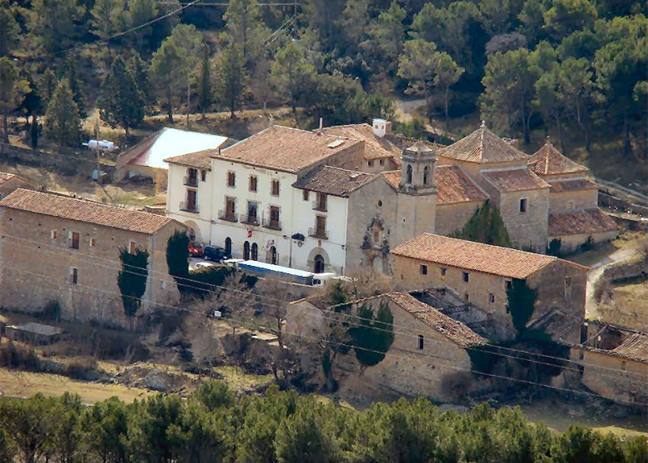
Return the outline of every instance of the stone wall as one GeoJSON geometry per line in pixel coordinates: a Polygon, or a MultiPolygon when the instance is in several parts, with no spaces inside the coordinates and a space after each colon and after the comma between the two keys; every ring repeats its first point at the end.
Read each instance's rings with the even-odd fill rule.
{"type": "Polygon", "coordinates": [[[557,193],[550,193],[550,212],[560,212],[584,209],[592,209],[598,207],[598,189],[589,189],[587,190],[582,190],[557,193]]]}
{"type": "Polygon", "coordinates": [[[176,228],[176,223],[171,223],[154,236],[26,212],[2,208],[0,212],[0,255],[3,263],[0,278],[0,306],[7,308],[30,312],[37,312],[50,302],[58,302],[61,309],[61,317],[68,320],[95,321],[118,326],[127,326],[117,280],[121,265],[119,251],[133,241],[139,246],[149,250],[149,278],[141,312],[156,303],[173,304],[178,301],[179,295],[174,281],[168,274],[166,263],[166,241],[176,228]],[[71,249],[68,244],[71,231],[79,232],[79,249],[71,249]],[[72,281],[72,268],[77,268],[77,284],[72,281]]]}
{"type": "Polygon", "coordinates": [[[648,375],[648,364],[623,358],[605,353],[576,348],[572,352],[572,357],[582,361],[583,367],[582,383],[593,392],[614,401],[629,403],[639,402],[644,404],[648,399],[648,391],[645,380],[648,375]]]}
{"type": "Polygon", "coordinates": [[[581,246],[586,243],[591,239],[592,244],[604,243],[614,239],[618,236],[618,231],[609,231],[609,232],[586,234],[565,235],[556,237],[549,236],[548,240],[549,244],[553,239],[560,239],[561,245],[560,251],[561,255],[579,251],[581,246]]]}
{"type": "Polygon", "coordinates": [[[467,203],[447,204],[437,204],[436,209],[436,214],[435,229],[434,233],[444,235],[449,235],[457,231],[461,230],[466,223],[473,215],[477,208],[484,204],[481,202],[465,202],[467,203]]]}
{"type": "Polygon", "coordinates": [[[548,233],[549,194],[547,189],[505,193],[500,193],[499,202],[495,204],[499,209],[513,245],[521,249],[544,253],[546,249],[548,233]],[[527,212],[520,212],[520,202],[523,198],[527,200],[527,212]]]}

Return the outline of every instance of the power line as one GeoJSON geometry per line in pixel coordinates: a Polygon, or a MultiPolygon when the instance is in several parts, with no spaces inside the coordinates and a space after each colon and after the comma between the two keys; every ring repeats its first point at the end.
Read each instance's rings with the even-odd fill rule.
{"type": "MultiPolygon", "coordinates": [[[[186,277],[176,277],[188,283],[179,283],[184,287],[201,291],[221,297],[223,291],[230,291],[258,298],[263,297],[267,299],[277,301],[282,304],[288,304],[286,300],[258,294],[224,286],[205,283],[186,277]],[[221,292],[204,288],[204,286],[221,289],[221,292]]],[[[590,366],[595,368],[636,375],[645,378],[643,374],[576,361],[560,357],[501,346],[492,346],[500,350],[556,360],[561,363],[570,363],[579,366],[590,366]]],[[[120,271],[141,276],[141,268],[105,258],[98,258],[89,254],[79,252],[80,255],[84,255],[90,258],[85,260],[99,266],[111,270],[120,271]],[[117,267],[98,264],[96,260],[114,263],[117,267]],[[123,269],[122,266],[134,268],[134,270],[123,269]]],[[[481,348],[475,346],[470,349],[492,355],[509,358],[555,367],[560,366],[526,357],[519,357],[481,348]]],[[[357,305],[380,297],[383,295],[377,295],[352,301],[326,306],[326,310],[357,305]]],[[[5,235],[21,241],[37,245],[40,250],[42,246],[54,249],[51,251],[44,250],[51,253],[62,251],[59,247],[12,235],[5,235]]],[[[414,339],[418,339],[416,335],[396,330],[382,322],[385,328],[373,327],[379,331],[385,332],[387,331],[414,339]]],[[[356,325],[366,322],[365,318],[351,314],[342,314],[347,321],[351,319],[359,320],[356,325]]],[[[278,304],[256,300],[255,304],[272,308],[278,308],[278,304]]],[[[337,317],[328,315],[322,310],[320,316],[326,319],[337,321],[337,317]]],[[[163,271],[148,271],[166,277],[172,277],[163,271]]],[[[571,371],[580,372],[576,369],[561,367],[571,371]]],[[[159,278],[150,278],[161,282],[166,280],[159,278]]],[[[373,323],[382,324],[378,320],[373,323]]]]}
{"type": "MultiPolygon", "coordinates": [[[[611,400],[596,393],[569,388],[549,385],[540,383],[534,381],[478,371],[471,368],[464,368],[454,365],[455,360],[437,355],[428,352],[404,351],[408,354],[423,357],[428,357],[443,361],[452,362],[441,365],[453,370],[471,373],[477,375],[499,379],[556,390],[563,392],[569,392],[609,400],[611,400]]],[[[331,341],[319,338],[310,337],[304,335],[290,333],[286,335],[298,338],[320,342],[339,347],[345,347],[377,354],[386,354],[377,350],[361,347],[351,344],[331,341]]],[[[57,285],[46,275],[40,274],[33,272],[11,269],[11,271],[28,274],[42,279],[48,283],[57,285]]],[[[172,309],[196,314],[203,317],[208,318],[206,314],[190,310],[164,304],[156,304],[163,307],[165,306],[172,309]]],[[[616,402],[627,405],[638,406],[648,406],[648,402],[641,402],[623,401],[617,400],[616,402]]],[[[121,297],[120,293],[113,292],[90,286],[79,285],[99,292],[117,295],[121,297]]],[[[398,356],[403,359],[407,359],[403,352],[391,352],[392,355],[398,356]]],[[[134,296],[127,296],[133,298],[143,300],[134,296]]],[[[384,382],[383,385],[387,386],[384,382]]]]}

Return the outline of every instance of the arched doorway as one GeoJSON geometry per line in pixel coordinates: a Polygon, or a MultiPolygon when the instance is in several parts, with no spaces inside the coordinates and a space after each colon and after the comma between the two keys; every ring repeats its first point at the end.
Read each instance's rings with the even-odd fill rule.
{"type": "Polygon", "coordinates": [[[243,258],[246,260],[250,260],[250,243],[247,241],[244,242],[243,251],[243,258]]]}
{"type": "Polygon", "coordinates": [[[257,243],[253,243],[251,247],[251,260],[258,260],[258,247],[257,243]]]}
{"type": "Polygon", "coordinates": [[[230,237],[226,237],[225,242],[225,252],[228,257],[231,257],[232,255],[232,241],[230,237]]]}
{"type": "Polygon", "coordinates": [[[319,254],[314,257],[314,264],[313,269],[314,267],[314,273],[324,273],[325,269],[325,261],[323,256],[319,254]]]}
{"type": "Polygon", "coordinates": [[[268,259],[271,264],[273,264],[277,265],[277,251],[275,246],[271,246],[268,252],[268,259]]]}

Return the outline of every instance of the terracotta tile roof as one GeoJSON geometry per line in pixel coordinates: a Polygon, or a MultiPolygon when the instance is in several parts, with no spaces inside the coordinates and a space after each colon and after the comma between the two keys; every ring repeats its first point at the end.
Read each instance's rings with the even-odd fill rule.
{"type": "Polygon", "coordinates": [[[0,185],[2,185],[7,182],[17,177],[16,176],[15,174],[0,172],[0,185]]]}
{"type": "Polygon", "coordinates": [[[22,189],[18,189],[5,198],[0,203],[0,207],[3,207],[70,220],[89,223],[107,227],[148,234],[152,234],[174,220],[164,216],[140,211],[136,211],[56,194],[22,189]]]}
{"type": "Polygon", "coordinates": [[[400,157],[400,149],[395,145],[385,138],[377,137],[373,132],[373,128],[368,124],[365,123],[361,124],[354,124],[328,127],[323,129],[324,134],[343,137],[350,139],[365,141],[364,158],[370,160],[383,158],[400,157]]]}
{"type": "Polygon", "coordinates": [[[530,168],[538,175],[551,175],[573,173],[587,173],[590,171],[585,167],[571,160],[558,151],[548,140],[543,146],[530,157],[529,164],[530,168]]]}
{"type": "Polygon", "coordinates": [[[455,159],[463,161],[481,163],[493,163],[523,160],[528,160],[529,156],[516,148],[499,137],[482,125],[481,127],[469,135],[446,147],[440,150],[439,155],[443,157],[455,159]]]}
{"type": "Polygon", "coordinates": [[[520,169],[482,172],[482,176],[498,190],[502,192],[510,192],[532,190],[550,188],[550,184],[543,180],[533,172],[526,168],[520,169]]]}
{"type": "Polygon", "coordinates": [[[580,179],[564,180],[560,181],[550,182],[551,186],[550,193],[559,193],[577,191],[582,190],[586,190],[597,189],[598,185],[590,179],[586,178],[580,179]]]}
{"type": "Polygon", "coordinates": [[[346,140],[335,136],[275,125],[249,137],[225,149],[221,150],[220,154],[213,152],[212,157],[219,159],[229,160],[276,170],[295,173],[361,142],[354,140],[346,140]]]}
{"type": "Polygon", "coordinates": [[[400,182],[401,174],[400,170],[396,171],[391,171],[383,172],[381,173],[389,185],[390,185],[394,188],[398,190],[400,182]]]}
{"type": "Polygon", "coordinates": [[[338,196],[343,197],[348,197],[350,193],[375,178],[379,174],[373,174],[349,170],[331,166],[323,166],[315,169],[297,180],[292,187],[338,196]]]}
{"type": "Polygon", "coordinates": [[[636,332],[627,337],[621,345],[620,345],[611,351],[615,354],[630,359],[648,363],[648,335],[636,332]]]}
{"type": "Polygon", "coordinates": [[[166,157],[165,162],[175,164],[207,170],[211,170],[211,160],[210,155],[213,150],[204,150],[196,152],[167,158],[166,157]]]}
{"type": "Polygon", "coordinates": [[[437,205],[452,204],[465,202],[484,201],[489,198],[458,166],[448,165],[443,166],[436,166],[434,174],[434,179],[437,189],[437,205]]]}
{"type": "Polygon", "coordinates": [[[448,266],[506,277],[524,279],[541,269],[559,260],[555,257],[458,239],[428,233],[424,233],[395,247],[391,252],[392,254],[448,266]]]}
{"type": "Polygon", "coordinates": [[[447,316],[431,306],[420,301],[408,293],[398,293],[394,292],[382,296],[389,299],[419,320],[448,339],[461,347],[465,348],[487,344],[487,340],[483,338],[464,324],[447,316]]]}
{"type": "Polygon", "coordinates": [[[619,228],[614,220],[598,208],[568,212],[554,213],[549,214],[548,233],[550,237],[584,234],[604,233],[617,230],[619,228]]]}

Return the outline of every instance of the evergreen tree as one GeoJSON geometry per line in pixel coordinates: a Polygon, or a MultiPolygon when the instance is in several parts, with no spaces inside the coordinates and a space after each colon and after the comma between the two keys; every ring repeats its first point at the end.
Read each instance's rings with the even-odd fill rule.
{"type": "Polygon", "coordinates": [[[83,83],[78,76],[77,63],[76,58],[73,54],[66,62],[65,65],[63,75],[68,81],[71,90],[81,118],[87,117],[87,114],[85,110],[85,100],[82,88],[83,83]]]}
{"type": "Polygon", "coordinates": [[[381,303],[376,315],[371,307],[363,305],[357,310],[357,316],[359,321],[349,328],[349,334],[352,340],[356,357],[360,363],[363,370],[367,367],[376,365],[382,361],[391,346],[394,338],[393,329],[393,316],[389,307],[386,303],[381,303]]]}
{"type": "Polygon", "coordinates": [[[306,98],[311,97],[315,86],[316,78],[316,70],[314,65],[307,61],[305,49],[298,43],[291,41],[284,47],[277,52],[276,56],[271,68],[271,79],[279,94],[287,96],[289,99],[293,114],[295,114],[297,105],[303,102],[306,98]]]}
{"type": "Polygon", "coordinates": [[[125,30],[127,25],[124,20],[127,5],[126,0],[95,0],[94,5],[91,11],[91,16],[92,32],[102,39],[106,39],[118,32],[125,30]]]}
{"type": "Polygon", "coordinates": [[[32,0],[32,12],[29,16],[29,31],[37,43],[47,55],[55,56],[59,52],[71,46],[80,35],[82,31],[78,23],[85,13],[85,8],[79,4],[78,0],[32,0]]]}
{"type": "Polygon", "coordinates": [[[269,36],[269,32],[261,20],[261,10],[256,0],[230,0],[223,18],[226,22],[226,36],[229,47],[236,46],[240,51],[244,65],[248,72],[252,71],[255,63],[263,51],[264,40],[269,36]]]}
{"type": "Polygon", "coordinates": [[[0,111],[3,121],[3,134],[2,139],[3,143],[9,143],[8,118],[10,112],[17,108],[24,95],[28,92],[29,88],[27,81],[19,78],[19,73],[16,65],[7,57],[0,57],[0,111]]]}
{"type": "Polygon", "coordinates": [[[478,208],[473,214],[460,231],[453,233],[451,236],[462,239],[472,241],[499,246],[510,247],[511,243],[508,233],[498,208],[491,205],[488,200],[484,205],[478,208]]]}
{"type": "Polygon", "coordinates": [[[212,86],[210,72],[209,47],[204,43],[202,53],[202,59],[200,69],[200,73],[198,81],[198,104],[203,120],[205,117],[205,112],[210,108],[212,99],[212,86]]]}
{"type": "Polygon", "coordinates": [[[170,275],[174,278],[179,289],[182,291],[186,284],[186,279],[189,274],[189,253],[188,248],[190,240],[188,234],[182,231],[176,231],[169,239],[167,243],[166,256],[166,260],[170,275]]]}
{"type": "Polygon", "coordinates": [[[446,130],[449,130],[449,93],[450,87],[456,83],[464,72],[464,69],[458,66],[448,53],[440,52],[435,54],[436,77],[435,84],[441,89],[443,96],[445,122],[446,130]]]}
{"type": "Polygon", "coordinates": [[[46,136],[59,145],[75,146],[79,143],[81,132],[79,111],[72,94],[68,79],[62,79],[58,84],[47,107],[46,115],[45,132],[46,136]]]}
{"type": "Polygon", "coordinates": [[[0,57],[8,55],[15,47],[18,43],[20,29],[9,7],[3,5],[0,9],[0,57]]]}
{"type": "Polygon", "coordinates": [[[231,118],[235,118],[235,112],[238,107],[244,87],[245,73],[243,58],[239,48],[235,46],[228,46],[218,57],[216,63],[216,90],[219,100],[225,104],[229,109],[231,118]]]}
{"type": "Polygon", "coordinates": [[[370,30],[370,35],[373,40],[369,43],[373,43],[376,49],[375,54],[375,58],[374,71],[378,73],[382,70],[386,70],[390,74],[395,74],[398,64],[398,59],[402,51],[406,27],[404,23],[407,14],[397,1],[392,1],[388,9],[380,13],[370,30]]]}
{"type": "Polygon", "coordinates": [[[124,311],[133,329],[132,325],[134,317],[141,306],[142,298],[146,290],[148,275],[148,266],[149,252],[138,247],[134,251],[129,249],[122,249],[120,252],[120,259],[122,268],[118,274],[117,281],[121,294],[124,311]]]}
{"type": "Polygon", "coordinates": [[[519,339],[523,336],[528,322],[531,318],[534,312],[537,294],[536,290],[530,288],[525,280],[517,279],[513,279],[507,290],[507,310],[511,315],[513,325],[517,331],[519,339]]]}
{"type": "Polygon", "coordinates": [[[127,69],[133,77],[140,92],[144,100],[145,113],[153,102],[154,98],[150,83],[147,63],[142,59],[138,53],[134,53],[127,62],[127,69]]]}
{"type": "Polygon", "coordinates": [[[107,123],[112,127],[120,126],[124,128],[126,137],[128,137],[130,128],[135,127],[143,120],[144,114],[144,98],[134,77],[121,58],[117,57],[113,62],[110,71],[106,77],[101,87],[97,105],[100,110],[101,119],[107,123]]]}
{"type": "Polygon", "coordinates": [[[408,80],[409,85],[407,91],[412,94],[419,94],[425,97],[427,110],[431,107],[431,99],[437,76],[437,69],[436,62],[437,48],[435,43],[426,41],[421,39],[415,39],[405,42],[403,53],[400,57],[398,75],[402,78],[408,80]]]}

